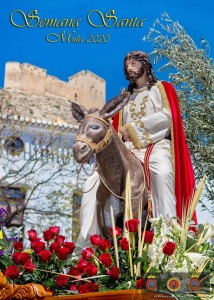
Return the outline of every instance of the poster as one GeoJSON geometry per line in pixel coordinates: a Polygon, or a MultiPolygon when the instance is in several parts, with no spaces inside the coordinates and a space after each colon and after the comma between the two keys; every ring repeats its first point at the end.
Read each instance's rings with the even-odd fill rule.
{"type": "Polygon", "coordinates": [[[205,39],[209,42],[211,50],[210,56],[213,57],[213,33],[212,18],[213,4],[212,0],[206,0],[199,4],[192,0],[174,0],[132,1],[126,0],[122,2],[117,0],[111,0],[99,2],[91,0],[71,1],[67,0],[57,1],[27,0],[29,1],[18,0],[2,1],[0,5],[0,26],[1,30],[0,65],[0,86],[3,86],[5,62],[10,61],[27,62],[45,69],[47,73],[58,77],[63,80],[67,80],[69,76],[81,70],[88,69],[106,80],[106,98],[109,99],[118,93],[120,88],[128,86],[123,74],[123,58],[128,51],[139,49],[148,52],[152,52],[152,45],[142,40],[152,26],[156,19],[161,17],[162,13],[167,13],[172,20],[179,22],[193,39],[197,45],[200,45],[201,39],[205,39]],[[50,19],[57,20],[51,23],[50,19]],[[49,23],[45,22],[49,19],[49,23]]]}
{"type": "MultiPolygon", "coordinates": [[[[140,0],[132,1],[126,0],[122,1],[114,0],[103,1],[85,0],[63,0],[59,1],[55,0],[50,1],[38,0],[14,0],[0,2],[0,20],[1,36],[0,59],[0,86],[4,87],[4,73],[5,63],[9,61],[32,64],[46,70],[48,74],[55,76],[64,81],[68,80],[68,77],[82,70],[89,70],[102,78],[106,81],[106,100],[110,99],[121,91],[128,83],[125,79],[123,72],[123,59],[126,53],[132,50],[143,50],[149,53],[154,49],[151,44],[142,39],[148,34],[156,19],[161,17],[162,13],[167,13],[173,21],[178,21],[198,46],[202,39],[208,40],[210,47],[210,57],[214,57],[213,25],[213,1],[206,0],[199,4],[192,0],[160,0],[146,1],[140,0]]],[[[156,74],[158,78],[167,80],[168,75],[164,74],[156,74]]],[[[203,221],[209,218],[206,214],[203,221]]],[[[156,73],[158,68],[154,67],[156,73]]]]}

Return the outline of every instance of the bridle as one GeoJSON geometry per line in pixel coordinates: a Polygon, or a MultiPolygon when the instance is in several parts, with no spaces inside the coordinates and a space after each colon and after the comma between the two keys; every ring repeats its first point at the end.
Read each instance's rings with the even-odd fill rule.
{"type": "Polygon", "coordinates": [[[107,121],[97,116],[93,115],[87,115],[83,118],[87,118],[89,117],[100,120],[101,121],[106,124],[109,128],[105,136],[98,144],[90,142],[87,138],[76,137],[75,141],[81,141],[88,145],[92,150],[96,154],[102,151],[108,144],[110,140],[110,138],[113,133],[112,128],[110,122],[107,121]]]}
{"type": "MultiPolygon", "coordinates": [[[[75,140],[76,141],[81,141],[87,144],[93,151],[95,153],[101,152],[108,144],[111,136],[113,133],[111,124],[105,120],[97,116],[93,115],[88,115],[83,118],[91,117],[99,120],[106,124],[109,128],[104,138],[98,143],[97,144],[95,143],[90,142],[88,139],[84,138],[77,137],[75,140]]],[[[100,179],[104,185],[109,191],[112,194],[117,198],[125,200],[125,198],[119,195],[116,195],[106,184],[104,180],[98,170],[97,170],[100,179]]],[[[137,198],[141,196],[143,193],[145,189],[145,183],[144,186],[142,190],[139,195],[136,196],[131,198],[132,200],[137,198]]],[[[139,159],[136,158],[138,161],[142,169],[143,177],[144,175],[144,170],[142,165],[139,160],[139,159]]],[[[91,191],[94,187],[96,185],[97,181],[96,181],[92,188],[86,192],[82,191],[83,193],[87,193],[91,191]]]]}

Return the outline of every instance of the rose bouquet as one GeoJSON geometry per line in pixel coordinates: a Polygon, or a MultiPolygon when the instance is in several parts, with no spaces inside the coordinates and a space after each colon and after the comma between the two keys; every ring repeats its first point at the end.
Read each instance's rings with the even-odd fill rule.
{"type": "Polygon", "coordinates": [[[59,234],[60,228],[59,226],[53,226],[43,232],[43,239],[37,236],[36,230],[32,229],[28,232],[28,236],[30,243],[30,248],[24,249],[23,243],[19,241],[16,241],[9,245],[5,234],[3,228],[1,228],[2,237],[1,242],[3,249],[0,258],[0,264],[1,270],[8,279],[8,281],[18,284],[37,283],[42,285],[49,289],[53,289],[53,291],[59,293],[62,288],[66,286],[66,281],[68,284],[68,277],[63,276],[67,267],[71,266],[72,254],[76,244],[66,241],[64,236],[59,234]]]}
{"type": "Polygon", "coordinates": [[[0,256],[0,267],[9,281],[17,284],[38,283],[57,294],[82,293],[111,290],[148,288],[149,276],[156,276],[158,283],[158,289],[165,289],[168,278],[179,275],[183,290],[186,291],[192,274],[197,274],[203,276],[202,280],[212,273],[214,268],[213,258],[214,252],[213,247],[208,239],[213,236],[213,225],[199,225],[197,233],[190,230],[192,215],[197,201],[193,198],[191,210],[186,213],[186,219],[179,224],[176,219],[146,219],[146,223],[151,222],[151,231],[141,230],[141,208],[139,208],[139,218],[134,220],[131,209],[130,192],[128,190],[126,200],[125,223],[123,229],[114,225],[113,208],[110,207],[112,223],[108,240],[96,234],[90,237],[90,245],[86,244],[82,249],[77,251],[75,243],[66,241],[64,236],[60,235],[60,230],[59,226],[53,226],[43,232],[43,237],[38,237],[37,232],[33,229],[28,232],[28,236],[30,243],[30,249],[24,249],[23,243],[18,241],[9,244],[1,226],[0,246],[4,249],[0,256]]]}
{"type": "MultiPolygon", "coordinates": [[[[81,256],[73,267],[70,269],[69,274],[81,277],[89,276],[91,282],[97,283],[96,288],[103,291],[108,290],[134,289],[145,288],[149,277],[157,277],[159,289],[166,289],[167,280],[175,275],[181,280],[182,284],[180,291],[186,292],[191,290],[187,286],[191,278],[192,273],[200,275],[204,271],[203,276],[210,273],[213,268],[212,261],[212,257],[214,253],[212,246],[206,241],[213,233],[213,227],[209,225],[199,226],[199,231],[196,236],[193,231],[188,233],[188,237],[184,245],[181,241],[182,230],[175,220],[169,220],[166,224],[161,217],[160,219],[151,219],[152,227],[152,231],[143,231],[142,236],[140,254],[137,244],[139,241],[138,235],[139,221],[134,219],[126,220],[126,232],[129,237],[122,237],[122,228],[115,227],[117,244],[116,249],[109,240],[101,238],[98,234],[91,236],[90,241],[93,247],[88,247],[83,250],[81,256]]],[[[90,286],[86,283],[82,285],[82,281],[75,281],[72,286],[73,290],[77,290],[81,293],[90,292],[90,286]]],[[[113,233],[113,228],[110,228],[110,232],[113,233]]]]}

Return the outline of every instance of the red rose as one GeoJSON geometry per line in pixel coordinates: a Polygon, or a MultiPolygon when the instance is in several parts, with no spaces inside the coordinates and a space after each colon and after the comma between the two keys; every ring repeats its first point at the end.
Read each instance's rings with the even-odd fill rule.
{"type": "Polygon", "coordinates": [[[130,232],[137,232],[139,223],[140,223],[139,220],[135,219],[131,219],[125,222],[126,229],[130,232]]]}
{"type": "Polygon", "coordinates": [[[31,255],[30,257],[29,253],[25,252],[26,253],[20,253],[20,254],[17,259],[18,259],[18,264],[23,265],[26,263],[26,262],[31,260],[31,255]]]}
{"type": "Polygon", "coordinates": [[[41,238],[33,238],[31,241],[31,248],[34,248],[35,244],[41,241],[41,238]]]}
{"type": "Polygon", "coordinates": [[[115,280],[119,278],[120,276],[120,272],[119,268],[118,268],[115,266],[111,267],[107,272],[107,274],[110,278],[115,280]]]}
{"type": "Polygon", "coordinates": [[[100,241],[98,246],[102,251],[106,251],[107,247],[109,250],[111,248],[111,244],[109,240],[105,239],[104,239],[100,241]]]}
{"type": "Polygon", "coordinates": [[[13,279],[17,279],[19,277],[20,271],[19,273],[19,269],[16,265],[12,265],[12,266],[7,267],[5,271],[5,276],[8,278],[13,279]]]}
{"type": "Polygon", "coordinates": [[[41,241],[37,241],[39,242],[36,242],[34,246],[32,247],[34,250],[34,252],[38,254],[40,252],[44,250],[46,245],[45,242],[41,241]]]}
{"type": "Polygon", "coordinates": [[[22,251],[24,248],[23,243],[21,242],[14,242],[13,247],[14,249],[18,251],[22,251]]]}
{"type": "Polygon", "coordinates": [[[143,278],[142,278],[136,281],[136,287],[137,289],[141,289],[146,286],[146,280],[143,278]]]}
{"type": "Polygon", "coordinates": [[[150,244],[152,243],[154,235],[154,233],[150,231],[146,231],[145,233],[144,242],[150,244]]]}
{"type": "Polygon", "coordinates": [[[121,240],[119,241],[121,249],[125,251],[129,250],[129,244],[127,238],[121,238],[123,239],[119,239],[121,240]]]}
{"type": "Polygon", "coordinates": [[[28,236],[30,241],[35,238],[37,238],[37,234],[36,230],[32,229],[28,231],[28,236]]]}
{"type": "Polygon", "coordinates": [[[172,242],[169,241],[165,243],[165,246],[164,244],[162,251],[163,249],[163,253],[169,256],[171,256],[173,254],[176,247],[176,244],[172,242]]]}
{"type": "Polygon", "coordinates": [[[82,251],[82,255],[81,253],[83,259],[88,260],[92,259],[94,254],[94,252],[92,248],[86,248],[82,251]]]}
{"type": "Polygon", "coordinates": [[[77,285],[73,284],[71,284],[69,289],[72,291],[76,291],[77,289],[77,285]]]}
{"type": "Polygon", "coordinates": [[[95,234],[91,236],[90,239],[91,244],[95,246],[98,246],[100,241],[101,241],[101,237],[99,235],[95,234]]]}
{"type": "Polygon", "coordinates": [[[75,248],[75,243],[73,242],[64,242],[63,245],[64,247],[69,249],[69,252],[67,253],[72,254],[75,248]]]}
{"type": "Polygon", "coordinates": [[[49,241],[53,239],[55,235],[52,231],[48,230],[46,230],[43,232],[43,236],[45,241],[49,241]]]}
{"type": "Polygon", "coordinates": [[[57,276],[55,281],[57,286],[59,286],[63,287],[63,286],[67,285],[69,278],[67,276],[63,275],[59,275],[57,276]]]}
{"type": "Polygon", "coordinates": [[[23,265],[32,258],[30,256],[28,253],[15,252],[12,256],[12,260],[16,263],[14,264],[23,265]]]}
{"type": "Polygon", "coordinates": [[[57,253],[59,251],[60,247],[60,245],[58,243],[54,242],[50,244],[49,248],[52,253],[57,253]]]}
{"type": "Polygon", "coordinates": [[[22,252],[16,252],[12,255],[12,259],[15,264],[19,264],[19,259],[18,258],[21,253],[22,252]]]}
{"type": "Polygon", "coordinates": [[[90,276],[95,276],[97,274],[98,270],[98,269],[92,262],[88,262],[87,266],[84,268],[84,273],[90,276]]]}
{"type": "Polygon", "coordinates": [[[84,284],[78,287],[78,290],[79,294],[84,294],[89,292],[89,288],[87,284],[88,283],[84,284]]]}
{"type": "Polygon", "coordinates": [[[84,294],[90,292],[97,292],[99,289],[99,287],[97,283],[89,282],[87,283],[86,283],[78,287],[78,290],[79,294],[84,294]]]}
{"type": "Polygon", "coordinates": [[[46,262],[50,261],[51,255],[52,255],[50,251],[48,250],[44,250],[38,253],[39,257],[42,262],[46,262]]]}
{"type": "Polygon", "coordinates": [[[61,260],[66,260],[67,258],[68,252],[69,254],[69,249],[65,247],[61,247],[56,254],[57,254],[57,257],[61,260]]]}
{"type": "Polygon", "coordinates": [[[86,261],[82,258],[80,258],[76,266],[76,267],[79,271],[83,273],[84,271],[84,269],[87,265],[87,261],[86,261]]]}
{"type": "Polygon", "coordinates": [[[53,232],[55,236],[56,235],[59,233],[60,229],[60,227],[58,226],[53,226],[48,229],[53,232]]]}
{"type": "Polygon", "coordinates": [[[63,245],[63,243],[65,240],[65,236],[59,235],[58,234],[55,238],[55,242],[61,245],[63,245]]]}
{"type": "Polygon", "coordinates": [[[68,275],[70,275],[80,279],[82,275],[82,274],[77,268],[73,267],[69,270],[68,275]]]}
{"type": "Polygon", "coordinates": [[[113,261],[112,262],[112,258],[111,255],[107,253],[104,253],[102,254],[98,257],[101,262],[101,263],[105,265],[105,267],[109,267],[111,266],[113,261]]]}
{"type": "Polygon", "coordinates": [[[100,289],[99,288],[98,284],[93,282],[88,282],[90,283],[86,283],[88,284],[89,292],[96,292],[100,289]]]}
{"type": "Polygon", "coordinates": [[[30,261],[29,261],[27,262],[26,262],[22,268],[24,270],[28,271],[29,273],[33,273],[34,269],[35,269],[35,265],[30,261]]]}
{"type": "MultiPolygon", "coordinates": [[[[115,229],[116,237],[120,237],[122,234],[122,229],[117,226],[115,226],[115,229]]],[[[110,231],[110,235],[113,236],[113,229],[111,226],[110,231]]]]}

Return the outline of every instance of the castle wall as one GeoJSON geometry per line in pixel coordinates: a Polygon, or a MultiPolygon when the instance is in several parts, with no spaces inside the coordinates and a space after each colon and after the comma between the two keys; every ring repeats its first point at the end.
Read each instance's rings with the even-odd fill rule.
{"type": "Polygon", "coordinates": [[[5,87],[11,87],[19,89],[21,87],[22,83],[22,71],[19,63],[18,62],[15,62],[11,63],[6,63],[5,68],[4,86],[5,87]]]}
{"type": "Polygon", "coordinates": [[[45,92],[45,85],[44,83],[46,79],[46,70],[37,67],[27,63],[25,63],[20,65],[21,73],[21,87],[20,85],[21,90],[26,92],[28,93],[32,93],[40,95],[43,95],[45,92]]]}
{"type": "Polygon", "coordinates": [[[77,86],[80,88],[76,97],[79,102],[86,107],[95,107],[102,108],[105,103],[105,81],[96,75],[91,72],[86,70],[87,71],[82,71],[70,77],[69,78],[69,83],[72,87],[77,86]]]}
{"type": "Polygon", "coordinates": [[[86,108],[95,107],[101,108],[105,102],[105,80],[104,80],[95,74],[89,71],[82,71],[70,77],[68,82],[61,80],[55,76],[47,75],[45,70],[36,66],[26,63],[21,64],[18,62],[7,62],[5,68],[5,75],[4,88],[10,88],[19,90],[27,94],[46,95],[54,96],[70,100],[75,101],[80,104],[85,106],[86,108]]]}

